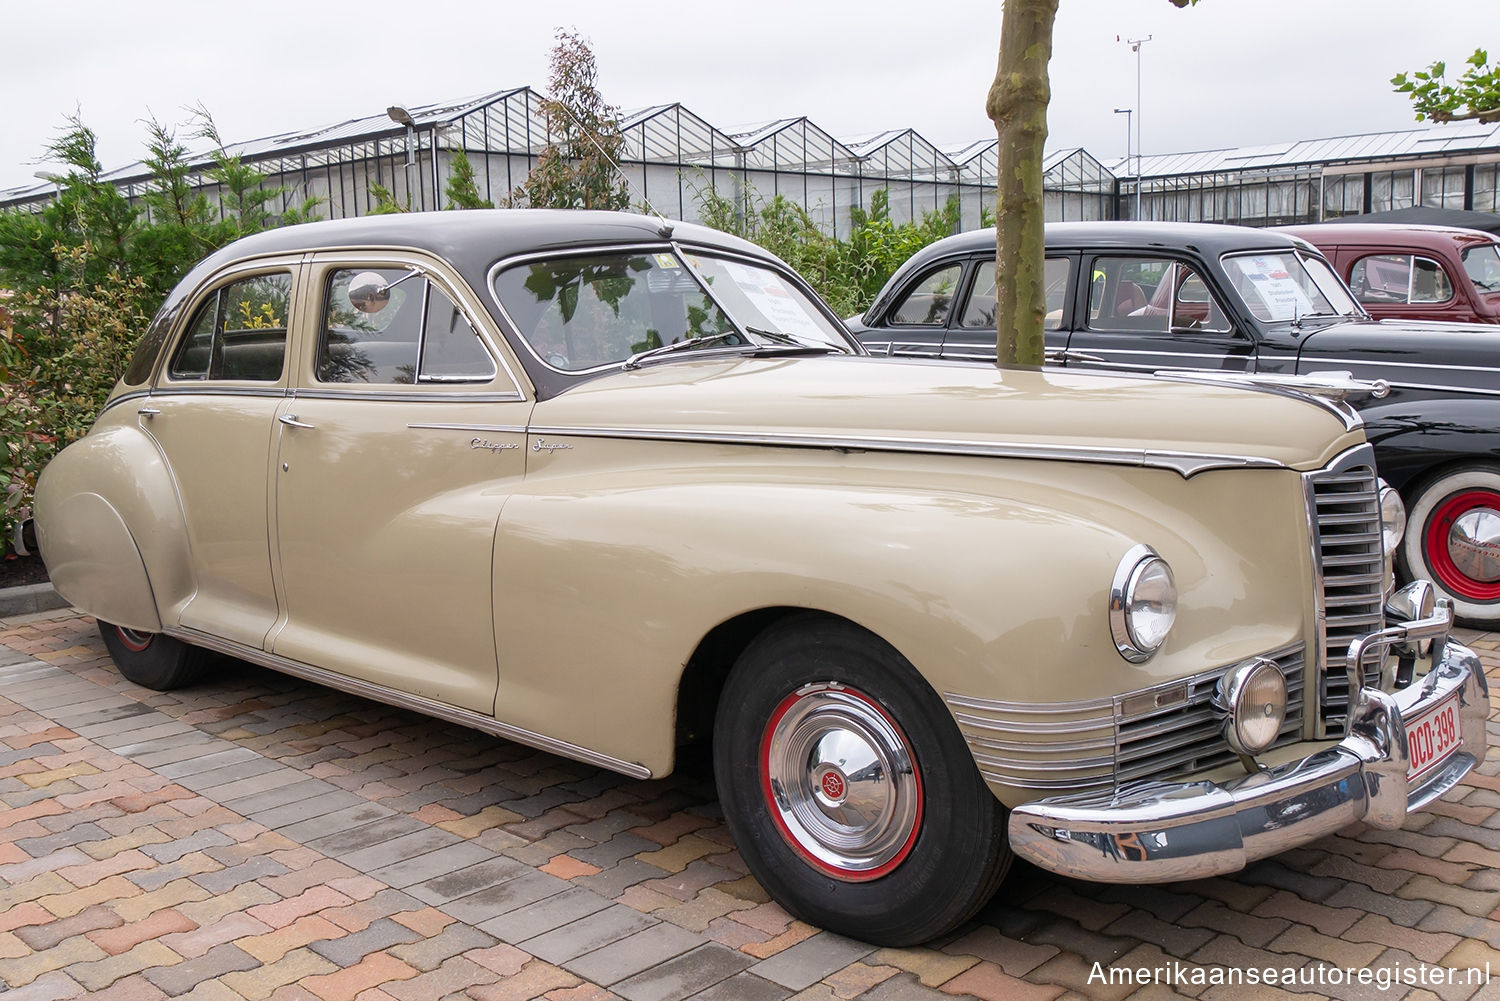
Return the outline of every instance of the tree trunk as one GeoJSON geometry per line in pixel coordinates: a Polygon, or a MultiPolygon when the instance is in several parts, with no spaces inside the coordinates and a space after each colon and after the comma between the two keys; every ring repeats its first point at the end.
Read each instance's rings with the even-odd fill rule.
{"type": "Polygon", "coordinates": [[[996,305],[998,364],[1003,367],[1039,368],[1044,361],[1044,208],[1042,166],[1050,91],[1047,68],[1052,48],[1052,35],[1058,0],[1005,0],[997,76],[987,95],[986,108],[998,135],[996,305]]]}

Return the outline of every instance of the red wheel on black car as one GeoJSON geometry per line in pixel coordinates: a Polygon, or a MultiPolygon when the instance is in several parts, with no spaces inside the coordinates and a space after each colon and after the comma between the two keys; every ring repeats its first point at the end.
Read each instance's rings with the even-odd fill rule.
{"type": "Polygon", "coordinates": [[[1441,594],[1453,600],[1456,616],[1467,625],[1490,628],[1500,622],[1500,470],[1488,465],[1470,465],[1450,469],[1421,486],[1410,508],[1406,535],[1402,545],[1402,561],[1410,577],[1430,579],[1441,594]]]}
{"type": "Polygon", "coordinates": [[[793,913],[825,928],[878,944],[907,945],[932,939],[967,919],[992,896],[1010,863],[1004,810],[983,781],[954,722],[935,692],[901,655],[872,634],[846,621],[806,614],[780,623],[755,640],[739,659],[720,699],[714,741],[715,773],[727,823],[749,868],[777,901],[793,913]]]}

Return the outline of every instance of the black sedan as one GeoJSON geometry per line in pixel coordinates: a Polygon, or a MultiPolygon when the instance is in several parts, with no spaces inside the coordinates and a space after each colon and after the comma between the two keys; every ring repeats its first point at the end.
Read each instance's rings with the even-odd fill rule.
{"type": "MultiPolygon", "coordinates": [[[[1478,627],[1500,625],[1500,332],[1489,326],[1371,321],[1323,257],[1307,241],[1234,225],[1101,222],[1049,224],[1046,239],[1046,342],[1049,364],[1077,368],[1149,371],[1187,369],[1267,375],[1342,371],[1391,385],[1389,396],[1358,402],[1384,478],[1403,493],[1410,519],[1400,558],[1405,575],[1432,580],[1454,603],[1459,618],[1478,627]]],[[[916,254],[898,270],[866,313],[847,322],[871,353],[991,362],[995,359],[995,232],[986,229],[941,240],[916,254]]]]}

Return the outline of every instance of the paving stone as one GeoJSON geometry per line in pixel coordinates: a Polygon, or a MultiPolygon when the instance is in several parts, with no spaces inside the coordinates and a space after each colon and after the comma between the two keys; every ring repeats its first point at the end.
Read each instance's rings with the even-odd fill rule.
{"type": "Polygon", "coordinates": [[[110,955],[105,959],[89,963],[73,964],[65,972],[91,993],[97,992],[123,978],[147,969],[167,966],[180,962],[180,957],[165,945],[154,941],[142,941],[133,945],[129,950],[110,955]]]}
{"type": "Polygon", "coordinates": [[[579,860],[606,870],[624,859],[641,853],[657,851],[660,847],[657,843],[633,834],[622,833],[597,846],[573,853],[579,860]]]}
{"type": "Polygon", "coordinates": [[[742,972],[692,996],[692,1001],[784,1001],[793,993],[780,985],[746,972],[742,972]]]}
{"type": "Polygon", "coordinates": [[[431,830],[425,825],[404,815],[394,814],[375,821],[306,841],[307,845],[327,855],[339,857],[366,849],[414,833],[431,830]]]}
{"type": "Polygon", "coordinates": [[[185,993],[203,981],[222,976],[229,972],[255,969],[261,965],[258,960],[231,944],[218,945],[201,956],[173,966],[160,967],[145,971],[144,976],[167,994],[175,996],[185,993]]]}
{"type": "MultiPolygon", "coordinates": [[[[363,872],[369,872],[412,860],[445,847],[461,843],[461,839],[447,832],[432,828],[405,817],[397,817],[392,822],[399,820],[420,825],[416,830],[354,850],[332,851],[316,843],[310,846],[338,858],[346,864],[363,872]]],[[[484,849],[469,845],[487,854],[484,849]]]]}
{"type": "Polygon", "coordinates": [[[582,887],[572,887],[556,894],[480,923],[479,928],[508,942],[517,943],[532,938],[612,906],[611,900],[582,887]]]}
{"type": "Polygon", "coordinates": [[[190,877],[214,894],[221,894],[243,883],[258,879],[265,876],[272,876],[288,872],[288,867],[265,856],[260,856],[229,868],[190,877]]]}
{"type": "MultiPolygon", "coordinates": [[[[496,857],[492,852],[474,843],[460,841],[409,859],[371,871],[370,875],[393,887],[404,888],[416,883],[428,881],[438,876],[454,873],[496,857]]],[[[350,862],[347,855],[343,861],[350,862]]]]}
{"type": "Polygon", "coordinates": [[[521,949],[545,961],[560,965],[574,958],[594,951],[660,923],[629,908],[615,905],[587,915],[548,932],[518,943],[521,949]]]}
{"type": "Polygon", "coordinates": [[[403,888],[411,895],[430,904],[442,904],[512,879],[526,871],[524,866],[511,859],[500,857],[493,857],[485,861],[445,874],[435,876],[403,888]]]}
{"type": "Polygon", "coordinates": [[[156,844],[144,845],[141,850],[148,856],[161,863],[175,862],[191,852],[197,852],[210,847],[234,844],[234,839],[217,830],[210,828],[195,833],[189,836],[156,844]]]}
{"type": "MultiPolygon", "coordinates": [[[[252,793],[238,793],[226,796],[215,790],[208,790],[234,811],[273,828],[287,822],[274,815],[273,811],[312,799],[335,795],[342,797],[350,795],[323,781],[306,777],[304,773],[291,768],[278,772],[269,773],[260,779],[243,780],[248,783],[260,781],[278,783],[252,793]]],[[[341,801],[341,805],[333,808],[338,809],[357,803],[341,801]]],[[[325,806],[327,802],[320,802],[318,806],[325,806]]]]}
{"type": "Polygon", "coordinates": [[[96,823],[80,823],[54,834],[16,840],[14,844],[33,858],[41,858],[67,847],[91,841],[104,841],[112,836],[96,823]]]}
{"type": "Polygon", "coordinates": [[[434,935],[422,936],[412,943],[396,945],[389,949],[390,953],[414,968],[423,971],[430,971],[436,969],[450,959],[472,950],[487,948],[497,943],[495,938],[477,929],[462,923],[455,923],[434,935]]]}
{"type": "Polygon", "coordinates": [[[567,882],[537,871],[530,871],[463,897],[439,903],[440,909],[466,923],[478,926],[492,918],[551,896],[568,888],[567,882]]]}
{"type": "Polygon", "coordinates": [[[743,971],[752,961],[748,956],[715,943],[708,943],[613,984],[611,990],[629,1001],[675,1001],[698,993],[743,971]]]}
{"type": "Polygon", "coordinates": [[[822,932],[750,968],[751,973],[795,991],[803,990],[830,973],[866,956],[874,950],[871,946],[827,932],[822,932]]]}
{"type": "Polygon", "coordinates": [[[338,969],[333,963],[305,949],[296,949],[287,953],[275,961],[250,970],[230,972],[220,978],[225,988],[234,992],[235,996],[254,1001],[263,1001],[277,993],[278,989],[304,981],[311,977],[332,974],[338,969]]]}
{"type": "Polygon", "coordinates": [[[341,790],[335,793],[302,801],[256,814],[253,819],[293,840],[303,843],[363,827],[373,822],[395,816],[394,812],[378,804],[370,803],[341,790]],[[357,801],[349,805],[335,808],[330,812],[322,812],[324,808],[343,801],[345,795],[357,801]]]}
{"type": "Polygon", "coordinates": [[[342,937],[314,942],[308,947],[314,952],[341,967],[352,966],[371,953],[388,948],[393,945],[415,942],[423,938],[420,933],[387,918],[381,918],[372,922],[365,929],[342,937]]]}
{"type": "Polygon", "coordinates": [[[119,928],[125,921],[103,903],[88,908],[71,917],[60,920],[51,920],[52,915],[42,910],[42,917],[48,919],[47,923],[15,927],[13,934],[34,952],[44,951],[71,937],[102,929],[119,928]]]}
{"type": "Polygon", "coordinates": [[[655,866],[631,858],[623,861],[594,875],[578,877],[576,883],[608,897],[614,898],[631,886],[650,880],[660,879],[668,874],[655,866]]]}

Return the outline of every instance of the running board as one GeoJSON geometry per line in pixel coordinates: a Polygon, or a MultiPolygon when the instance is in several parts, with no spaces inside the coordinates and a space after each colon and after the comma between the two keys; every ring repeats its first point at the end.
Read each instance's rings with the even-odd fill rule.
{"type": "Polygon", "coordinates": [[[208,649],[273,670],[358,696],[454,723],[551,753],[621,773],[635,779],[651,779],[653,773],[643,765],[626,761],[558,739],[506,724],[480,713],[416,696],[384,686],[348,677],[188,628],[178,627],[164,630],[165,634],[191,645],[208,649]]]}

